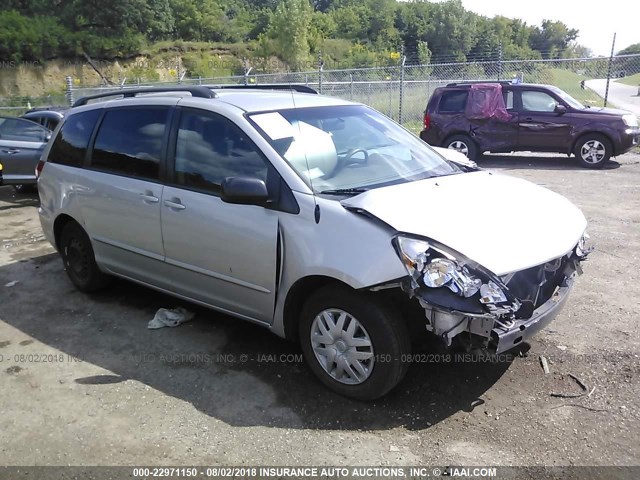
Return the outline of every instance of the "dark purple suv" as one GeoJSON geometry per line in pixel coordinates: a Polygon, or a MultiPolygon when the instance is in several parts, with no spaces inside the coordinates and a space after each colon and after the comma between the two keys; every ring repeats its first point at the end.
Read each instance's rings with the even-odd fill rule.
{"type": "Polygon", "coordinates": [[[629,112],[615,109],[585,106],[557,87],[538,84],[515,84],[504,82],[482,83],[454,83],[435,89],[429,101],[424,117],[424,128],[419,136],[429,144],[458,150],[472,159],[485,152],[496,153],[518,151],[557,152],[569,155],[573,153],[584,167],[601,168],[612,156],[621,155],[637,145],[640,135],[637,117],[629,112]]]}

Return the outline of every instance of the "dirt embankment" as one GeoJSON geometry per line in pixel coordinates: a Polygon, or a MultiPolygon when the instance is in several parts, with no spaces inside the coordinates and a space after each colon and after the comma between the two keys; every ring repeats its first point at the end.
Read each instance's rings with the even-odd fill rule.
{"type": "Polygon", "coordinates": [[[178,56],[169,59],[153,60],[144,56],[141,56],[126,60],[94,60],[90,62],[85,59],[56,59],[43,62],[22,62],[0,61],[0,96],[32,96],[36,97],[63,93],[65,89],[65,80],[67,76],[71,77],[74,85],[98,85],[104,82],[103,77],[109,82],[120,83],[126,79],[127,83],[134,82],[138,79],[142,81],[168,81],[176,78],[177,72],[184,70],[182,58],[178,56]]]}

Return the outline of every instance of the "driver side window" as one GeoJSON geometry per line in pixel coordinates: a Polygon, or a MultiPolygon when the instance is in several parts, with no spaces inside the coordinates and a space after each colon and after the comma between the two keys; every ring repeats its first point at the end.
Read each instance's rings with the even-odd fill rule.
{"type": "Polygon", "coordinates": [[[192,110],[183,110],[178,131],[175,156],[175,176],[174,180],[177,185],[219,194],[224,179],[228,177],[248,177],[257,178],[266,182],[267,172],[267,165],[259,150],[240,128],[224,117],[211,112],[192,110]]]}
{"type": "Polygon", "coordinates": [[[553,97],[543,92],[537,91],[525,91],[527,90],[521,92],[522,105],[523,111],[538,112],[553,112],[558,103],[553,97]]]}

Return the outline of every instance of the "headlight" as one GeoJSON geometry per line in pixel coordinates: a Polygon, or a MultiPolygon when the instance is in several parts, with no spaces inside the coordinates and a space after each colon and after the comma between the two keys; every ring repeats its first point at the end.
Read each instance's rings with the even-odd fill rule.
{"type": "Polygon", "coordinates": [[[399,236],[395,240],[398,253],[409,274],[415,282],[430,288],[448,287],[452,292],[464,297],[471,297],[477,293],[482,285],[482,281],[471,273],[466,266],[447,253],[434,247],[426,241],[399,236]]]}
{"type": "Polygon", "coordinates": [[[583,235],[578,243],[576,247],[575,252],[577,256],[582,258],[587,256],[588,254],[592,252],[594,248],[590,241],[590,237],[586,231],[585,231],[583,235]]]}
{"type": "Polygon", "coordinates": [[[626,114],[622,116],[622,120],[625,125],[631,127],[638,127],[638,119],[635,115],[631,114],[626,114]]]}

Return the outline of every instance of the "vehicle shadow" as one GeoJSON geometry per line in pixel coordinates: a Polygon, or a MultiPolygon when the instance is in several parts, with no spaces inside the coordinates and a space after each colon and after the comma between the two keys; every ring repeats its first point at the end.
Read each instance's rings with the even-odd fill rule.
{"type": "MultiPolygon", "coordinates": [[[[78,361],[89,362],[113,373],[106,375],[76,377],[71,363],[64,371],[76,384],[104,388],[122,388],[114,385],[129,380],[138,381],[171,396],[187,401],[200,411],[234,426],[260,425],[289,428],[346,430],[371,429],[388,429],[401,426],[413,431],[429,428],[459,411],[469,411],[485,402],[480,397],[506,372],[514,356],[502,356],[501,362],[441,356],[428,346],[423,346],[401,385],[384,398],[374,402],[353,401],[334,394],[322,386],[303,362],[297,345],[277,337],[264,328],[241,321],[125,281],[116,281],[107,291],[89,296],[76,291],[67,279],[57,255],[51,254],[0,267],[0,285],[16,278],[20,283],[10,289],[0,290],[3,321],[22,332],[78,361]],[[147,324],[158,308],[183,306],[197,313],[195,319],[176,328],[149,330],[147,324]]],[[[0,345],[6,345],[6,339],[0,338],[0,345]]]]}
{"type": "MultiPolygon", "coordinates": [[[[580,166],[578,160],[574,157],[568,157],[564,155],[547,156],[529,155],[526,152],[521,154],[485,154],[476,159],[476,163],[483,168],[514,170],[524,170],[528,169],[543,170],[572,170],[585,171],[586,169],[580,166]]],[[[612,159],[603,166],[601,170],[610,170],[620,168],[621,164],[617,161],[612,159]]]]}
{"type": "Polygon", "coordinates": [[[0,189],[0,211],[23,207],[37,207],[39,203],[38,191],[30,191],[23,193],[19,193],[14,190],[12,186],[2,186],[0,189]]]}

